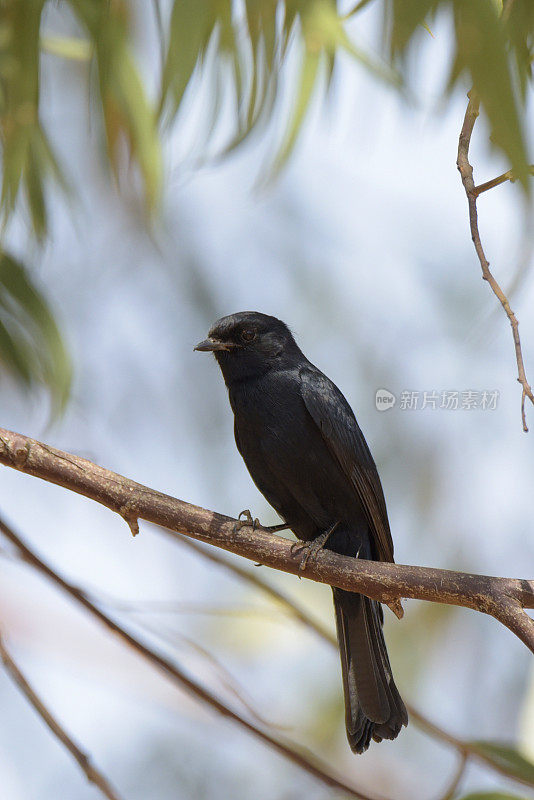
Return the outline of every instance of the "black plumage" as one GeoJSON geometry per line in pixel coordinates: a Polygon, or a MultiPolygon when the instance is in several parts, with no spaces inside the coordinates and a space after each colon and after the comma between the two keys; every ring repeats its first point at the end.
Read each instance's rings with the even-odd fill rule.
{"type": "MultiPolygon", "coordinates": [[[[375,464],[351,408],[338,388],[302,354],[286,324],[274,317],[255,312],[241,312],[220,319],[211,328],[208,339],[196,346],[198,350],[213,351],[222,371],[235,419],[235,438],[237,446],[257,487],[300,540],[311,542],[331,531],[324,545],[328,549],[349,556],[393,562],[393,546],[382,487],[375,464]]],[[[380,604],[361,595],[334,588],[333,592],[344,688],[347,734],[352,751],[360,753],[367,749],[371,740],[394,739],[408,720],[406,709],[395,685],[382,631],[383,616],[380,604]]]]}

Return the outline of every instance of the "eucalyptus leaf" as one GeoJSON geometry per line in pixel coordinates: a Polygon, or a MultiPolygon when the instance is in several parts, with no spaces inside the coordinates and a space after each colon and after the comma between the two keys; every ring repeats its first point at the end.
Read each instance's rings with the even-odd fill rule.
{"type": "Polygon", "coordinates": [[[313,50],[306,49],[302,57],[299,85],[293,108],[293,113],[281,146],[276,156],[272,171],[273,177],[283,168],[292,151],[311,100],[315,88],[321,61],[321,53],[313,50]]]}
{"type": "Polygon", "coordinates": [[[505,24],[495,5],[484,0],[453,0],[456,37],[456,54],[451,76],[451,83],[455,83],[458,77],[466,70],[469,74],[475,91],[488,118],[491,128],[491,138],[494,144],[505,152],[510,161],[514,174],[528,192],[530,188],[529,167],[522,120],[513,81],[507,43],[505,24]]]}
{"type": "Polygon", "coordinates": [[[512,794],[506,792],[496,791],[481,791],[462,796],[459,800],[529,800],[526,796],[522,795],[512,794]]]}
{"type": "Polygon", "coordinates": [[[70,361],[53,315],[44,297],[32,281],[26,268],[21,262],[5,252],[0,252],[0,365],[25,386],[29,387],[35,384],[44,384],[52,395],[54,415],[64,408],[69,396],[72,374],[70,361]]]}
{"type": "Polygon", "coordinates": [[[138,164],[142,175],[147,212],[153,213],[158,206],[161,194],[162,176],[161,144],[158,131],[156,110],[149,100],[145,85],[133,55],[129,27],[129,5],[125,3],[109,3],[105,0],[69,0],[74,12],[85,28],[92,45],[93,56],[98,69],[98,82],[110,165],[118,178],[122,165],[121,156],[123,144],[127,145],[130,155],[138,164]]]}
{"type": "MultiPolygon", "coordinates": [[[[167,19],[158,19],[158,33],[164,56],[158,95],[153,102],[135,53],[134,28],[153,12],[150,4],[135,4],[130,0],[67,0],[66,4],[84,30],[79,36],[58,35],[53,29],[43,29],[43,11],[53,0],[5,0],[0,6],[0,129],[2,143],[1,216],[6,223],[24,192],[35,236],[45,240],[48,227],[48,191],[51,180],[67,183],[55,155],[55,143],[48,140],[40,119],[40,59],[42,51],[85,65],[99,80],[89,84],[106,140],[108,161],[119,182],[133,163],[139,168],[148,214],[156,212],[162,189],[161,139],[168,123],[183,124],[179,114],[186,98],[194,99],[192,84],[211,93],[212,102],[204,103],[203,128],[196,142],[207,150],[221,119],[229,118],[225,100],[230,98],[234,124],[221,155],[226,155],[245,141],[253,132],[264,133],[282,125],[272,178],[286,165],[301,132],[313,95],[332,93],[332,79],[340,52],[381,80],[401,89],[412,60],[407,56],[421,49],[439,14],[452,22],[452,47],[444,65],[448,75],[447,92],[459,86],[464,92],[473,87],[490,127],[491,143],[504,154],[515,177],[528,195],[532,181],[529,166],[526,105],[532,81],[534,50],[534,1],[516,0],[503,6],[502,0],[380,0],[384,15],[384,61],[379,52],[367,52],[355,42],[359,12],[372,4],[372,0],[355,1],[346,13],[340,13],[341,2],[332,0],[172,0],[167,19]],[[292,70],[295,58],[301,58],[296,70],[292,70]]],[[[81,81],[80,89],[86,91],[87,82],[81,81]]]]}
{"type": "Polygon", "coordinates": [[[497,742],[485,741],[470,741],[469,746],[475,750],[498,766],[501,767],[518,779],[528,783],[534,787],[534,763],[521,754],[513,747],[509,745],[497,742]]]}
{"type": "Polygon", "coordinates": [[[534,4],[529,0],[518,0],[509,6],[509,13],[504,10],[502,2],[490,2],[482,0],[386,0],[384,5],[386,41],[392,61],[406,69],[408,51],[418,49],[423,29],[431,30],[430,21],[441,11],[447,13],[454,23],[454,54],[449,66],[448,92],[460,83],[464,90],[473,89],[489,122],[492,144],[504,153],[526,194],[530,194],[529,159],[525,131],[527,85],[532,79],[532,61],[534,22],[534,4]]]}
{"type": "Polygon", "coordinates": [[[91,44],[88,40],[77,37],[72,37],[48,35],[43,35],[41,38],[41,47],[43,51],[59,57],[77,61],[87,62],[91,59],[93,52],[93,48],[91,44]]]}
{"type": "MultiPolygon", "coordinates": [[[[162,78],[160,106],[161,112],[165,108],[166,102],[170,102],[170,110],[171,116],[177,113],[184,94],[197,64],[201,58],[212,34],[217,19],[216,4],[210,0],[174,0],[170,23],[170,35],[162,78]]],[[[223,12],[227,25],[231,25],[231,3],[224,3],[223,12]]]]}

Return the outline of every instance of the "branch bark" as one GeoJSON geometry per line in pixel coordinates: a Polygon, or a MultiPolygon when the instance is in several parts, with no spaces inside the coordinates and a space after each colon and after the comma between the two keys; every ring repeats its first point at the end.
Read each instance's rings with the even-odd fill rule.
{"type": "MultiPolygon", "coordinates": [[[[301,560],[292,550],[290,541],[261,528],[245,527],[235,530],[236,520],[187,503],[156,491],[103,468],[83,458],[61,451],[20,434],[0,429],[0,463],[74,491],[104,505],[124,518],[135,535],[138,531],[138,520],[142,519],[216,546],[272,568],[299,575],[301,560]]],[[[493,616],[514,633],[534,653],[534,620],[525,613],[524,608],[534,608],[534,581],[493,577],[425,567],[410,566],[353,559],[324,550],[306,565],[305,578],[364,594],[385,604],[390,604],[403,597],[455,605],[473,609],[493,616]]]]}

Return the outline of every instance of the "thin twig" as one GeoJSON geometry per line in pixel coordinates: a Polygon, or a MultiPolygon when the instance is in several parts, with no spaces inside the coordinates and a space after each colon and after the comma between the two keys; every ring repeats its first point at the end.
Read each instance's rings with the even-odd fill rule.
{"type": "Polygon", "coordinates": [[[464,775],[468,760],[468,755],[465,751],[460,754],[459,762],[451,780],[443,793],[440,795],[439,800],[452,800],[464,775]]]}
{"type": "Polygon", "coordinates": [[[507,627],[534,653],[534,621],[525,613],[524,608],[534,608],[534,581],[503,578],[456,572],[447,570],[355,559],[324,550],[308,562],[305,573],[301,571],[301,557],[294,552],[290,541],[261,528],[236,527],[236,520],[187,503],[156,491],[96,465],[85,459],[55,449],[20,434],[0,428],[0,463],[64,487],[90,498],[106,506],[124,518],[134,533],[138,531],[138,518],[176,531],[273,568],[350,591],[361,593],[382,603],[389,604],[403,597],[461,606],[491,615],[507,627]]]}
{"type": "MultiPolygon", "coordinates": [[[[409,712],[411,722],[417,726],[428,735],[454,748],[463,756],[483,763],[490,768],[509,779],[532,788],[532,782],[518,777],[516,773],[507,769],[506,765],[495,761],[485,752],[480,750],[475,742],[471,742],[457,737],[442,728],[410,704],[406,704],[409,712]]],[[[295,616],[299,621],[315,631],[319,637],[337,649],[336,639],[327,631],[315,626],[313,618],[303,619],[308,612],[301,609],[299,614],[295,616]]],[[[78,589],[82,596],[88,597],[95,606],[109,606],[110,601],[115,609],[122,609],[123,605],[114,602],[105,597],[97,596],[84,590],[78,589]]],[[[252,583],[278,602],[279,598],[276,588],[272,593],[270,584],[265,581],[257,582],[255,574],[251,574],[252,583]]],[[[234,564],[216,553],[209,560],[233,571],[234,564]]],[[[289,612],[293,612],[292,601],[286,597],[284,601],[289,612]]],[[[203,547],[198,549],[199,554],[206,556],[208,551],[203,547]]],[[[23,561],[28,561],[24,557],[24,553],[19,551],[18,558],[23,561]]],[[[261,719],[254,709],[253,714],[257,719],[261,719]]],[[[270,727],[280,728],[269,723],[270,727]]],[[[241,573],[235,573],[241,578],[241,573]]],[[[242,703],[244,698],[240,697],[242,703]]]]}
{"type": "Polygon", "coordinates": [[[6,670],[46,725],[62,744],[71,754],[77,762],[89,781],[95,785],[108,800],[119,800],[119,796],[114,791],[107,780],[96,768],[92,763],[88,755],[82,751],[52,714],[34,690],[17,665],[8,650],[0,633],[0,657],[6,670]]]}
{"type": "Polygon", "coordinates": [[[278,604],[282,606],[297,620],[322,638],[337,646],[337,641],[335,635],[319,622],[310,616],[305,609],[259,575],[257,571],[253,572],[224,556],[218,551],[192,539],[183,536],[167,528],[155,526],[156,530],[171,537],[176,542],[193,550],[204,558],[231,572],[244,581],[268,595],[278,604]]]}
{"type": "Polygon", "coordinates": [[[477,198],[481,190],[480,186],[478,193],[473,178],[473,169],[469,161],[469,148],[474,126],[479,113],[480,101],[473,89],[468,94],[469,99],[459,139],[457,158],[457,165],[468,201],[470,229],[473,242],[481,267],[483,279],[487,281],[501,304],[510,322],[512,329],[518,373],[518,382],[522,385],[521,412],[523,431],[528,432],[526,420],[525,401],[527,397],[534,405],[534,395],[526,377],[518,328],[518,321],[510,306],[508,299],[495,279],[490,269],[481,241],[478,223],[477,198]]]}
{"type": "Polygon", "coordinates": [[[225,717],[232,720],[249,733],[279,753],[285,758],[330,788],[344,792],[357,800],[373,800],[370,797],[333,774],[319,758],[288,740],[273,736],[240,715],[187,674],[178,665],[145,644],[99,609],[79,588],[70,583],[44,561],[0,517],[0,531],[17,549],[24,561],[43,574],[71,597],[107,628],[180,687],[225,717]]]}
{"type": "MultiPolygon", "coordinates": [[[[326,642],[337,649],[337,641],[335,636],[326,629],[316,623],[306,610],[295,607],[292,600],[284,595],[280,595],[277,589],[272,587],[270,583],[253,573],[238,567],[238,565],[223,556],[217,551],[211,551],[195,542],[190,542],[195,545],[195,550],[203,557],[231,571],[240,579],[245,577],[248,582],[278,602],[282,603],[287,611],[326,642]]],[[[406,705],[412,722],[430,736],[455,748],[463,760],[472,758],[483,762],[494,770],[510,779],[532,788],[533,783],[519,778],[513,771],[507,769],[505,765],[495,762],[485,753],[480,751],[475,744],[454,736],[429,719],[412,705],[407,703],[406,705]]],[[[186,540],[170,531],[176,541],[191,543],[186,540]]],[[[160,531],[167,532],[164,528],[160,531]]]]}
{"type": "MultiPolygon", "coordinates": [[[[493,179],[474,187],[474,192],[477,197],[484,192],[496,187],[507,181],[514,182],[516,179],[512,170],[510,170],[493,179]]],[[[532,175],[534,175],[534,165],[531,165],[529,169],[532,175]]]]}
{"type": "Polygon", "coordinates": [[[415,721],[419,726],[424,731],[454,748],[461,753],[465,753],[470,759],[481,762],[490,767],[495,771],[509,779],[526,786],[532,788],[533,784],[530,780],[521,777],[507,768],[505,764],[499,762],[494,760],[484,751],[478,747],[476,742],[465,740],[451,734],[440,727],[412,707],[410,710],[410,715],[411,721],[415,721]]]}
{"type": "MultiPolygon", "coordinates": [[[[254,706],[252,700],[248,698],[246,690],[214,654],[202,645],[188,637],[174,630],[162,630],[161,626],[148,624],[144,621],[136,621],[136,625],[143,631],[155,636],[162,642],[175,647],[179,643],[186,645],[212,667],[221,683],[259,724],[271,730],[287,730],[291,726],[279,724],[265,718],[254,706]]],[[[98,598],[93,597],[92,601],[99,605],[98,598]]]]}

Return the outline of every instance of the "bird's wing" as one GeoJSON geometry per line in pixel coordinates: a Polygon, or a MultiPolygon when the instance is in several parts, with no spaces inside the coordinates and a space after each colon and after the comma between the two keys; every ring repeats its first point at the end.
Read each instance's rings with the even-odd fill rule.
{"type": "Polygon", "coordinates": [[[302,397],[309,413],[320,430],[324,440],[353,486],[362,505],[374,539],[379,560],[393,562],[393,544],[390,531],[384,495],[376,467],[364,437],[358,425],[351,408],[338,388],[322,373],[314,367],[303,367],[300,371],[302,397]]]}

